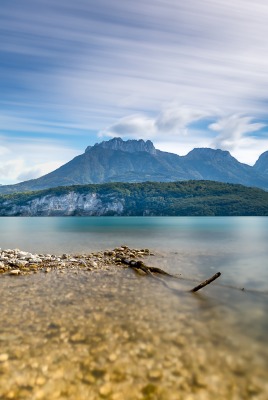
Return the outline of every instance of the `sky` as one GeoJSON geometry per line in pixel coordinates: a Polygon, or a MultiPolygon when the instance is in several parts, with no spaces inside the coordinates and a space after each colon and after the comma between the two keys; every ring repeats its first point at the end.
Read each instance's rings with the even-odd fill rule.
{"type": "Polygon", "coordinates": [[[267,0],[134,0],[1,0],[0,21],[0,184],[14,183],[43,175],[53,170],[84,151],[87,146],[117,136],[127,139],[151,139],[158,149],[184,155],[195,147],[209,147],[227,150],[241,162],[253,165],[261,153],[268,150],[268,4],[267,0]]]}

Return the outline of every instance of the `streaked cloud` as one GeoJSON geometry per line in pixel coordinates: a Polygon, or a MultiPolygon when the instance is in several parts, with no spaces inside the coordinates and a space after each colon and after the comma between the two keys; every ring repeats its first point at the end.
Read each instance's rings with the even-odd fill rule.
{"type": "Polygon", "coordinates": [[[200,109],[172,104],[162,110],[159,114],[154,117],[138,114],[125,117],[99,133],[99,137],[112,137],[116,136],[126,138],[145,139],[153,139],[157,147],[165,151],[176,152],[181,155],[185,155],[195,147],[207,147],[218,148],[229,151],[241,161],[246,163],[253,164],[261,153],[268,147],[268,135],[258,136],[259,131],[268,126],[263,123],[256,122],[253,117],[238,114],[226,115],[222,115],[217,109],[200,109]],[[202,130],[197,126],[200,121],[202,124],[202,130]],[[208,122],[213,118],[213,122],[208,122]]]}
{"type": "Polygon", "coordinates": [[[265,124],[253,122],[253,118],[245,116],[237,115],[232,115],[227,117],[219,119],[218,121],[209,125],[209,129],[218,133],[213,142],[213,146],[219,148],[227,150],[231,150],[235,148],[240,145],[240,140],[250,133],[258,131],[266,126],[265,124]]]}
{"type": "Polygon", "coordinates": [[[79,154],[74,149],[63,146],[60,142],[47,140],[27,138],[11,140],[7,137],[0,137],[0,142],[4,143],[4,151],[1,156],[0,169],[0,183],[3,184],[16,183],[24,180],[36,178],[52,171],[79,154]]]}
{"type": "MultiPolygon", "coordinates": [[[[249,159],[249,153],[245,144],[251,140],[252,152],[267,144],[268,134],[265,127],[267,118],[268,54],[268,4],[266,0],[251,1],[247,0],[189,0],[185,2],[173,0],[112,0],[78,0],[74,2],[70,0],[12,0],[1,3],[0,27],[1,87],[0,111],[4,118],[0,124],[0,135],[26,136],[30,133],[37,138],[57,137],[66,149],[71,145],[67,136],[73,136],[77,148],[84,149],[86,139],[90,145],[98,139],[98,131],[104,136],[119,135],[123,137],[144,137],[154,140],[165,147],[171,142],[182,148],[197,147],[204,144],[229,147],[243,158],[249,159]],[[202,122],[202,126],[193,128],[198,122],[202,122]],[[258,140],[259,130],[263,135],[258,140]],[[210,119],[206,127],[204,121],[210,119]]],[[[10,142],[0,142],[0,146],[9,148],[10,142]]],[[[41,146],[36,149],[41,159],[43,150],[41,146]]]]}
{"type": "Polygon", "coordinates": [[[175,104],[171,104],[163,109],[159,114],[154,117],[150,117],[143,114],[136,114],[125,117],[99,133],[99,137],[103,137],[107,136],[110,137],[119,136],[127,138],[131,137],[136,139],[141,138],[145,139],[150,138],[155,139],[164,136],[162,135],[179,137],[181,135],[187,135],[187,127],[192,123],[213,115],[212,112],[207,111],[187,106],[180,106],[175,104]]]}
{"type": "Polygon", "coordinates": [[[187,134],[186,128],[192,123],[200,120],[206,117],[211,116],[211,112],[187,106],[180,106],[174,105],[163,110],[156,120],[156,126],[158,131],[162,133],[162,132],[166,132],[170,134],[187,134]]]}

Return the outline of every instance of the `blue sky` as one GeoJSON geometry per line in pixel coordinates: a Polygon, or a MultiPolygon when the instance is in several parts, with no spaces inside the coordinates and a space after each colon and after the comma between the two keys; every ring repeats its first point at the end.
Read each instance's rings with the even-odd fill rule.
{"type": "Polygon", "coordinates": [[[0,182],[6,184],[37,177],[54,169],[84,151],[86,146],[113,137],[151,139],[157,148],[183,155],[195,147],[209,147],[227,149],[242,162],[253,164],[261,153],[268,150],[268,119],[267,115],[268,93],[268,0],[244,0],[134,0],[2,0],[0,14],[0,182]]]}

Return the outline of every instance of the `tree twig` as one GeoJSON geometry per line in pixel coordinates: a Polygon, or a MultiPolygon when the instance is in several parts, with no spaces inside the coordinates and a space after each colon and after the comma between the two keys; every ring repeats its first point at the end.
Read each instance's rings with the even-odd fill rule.
{"type": "Polygon", "coordinates": [[[210,278],[204,281],[197,286],[190,290],[190,292],[196,292],[209,284],[215,280],[220,276],[222,275],[220,274],[222,273],[218,272],[210,278]]]}
{"type": "MultiPolygon", "coordinates": [[[[136,270],[140,270],[142,271],[147,275],[149,275],[160,282],[166,287],[172,291],[174,292],[178,292],[178,290],[172,288],[162,279],[155,275],[156,274],[165,275],[174,278],[178,279],[178,277],[170,274],[166,272],[159,268],[154,267],[150,267],[144,264],[142,261],[130,260],[123,258],[121,258],[121,262],[136,270]]],[[[191,288],[190,292],[195,292],[201,289],[212,282],[220,276],[221,275],[220,271],[213,276],[192,289],[191,288]]]]}

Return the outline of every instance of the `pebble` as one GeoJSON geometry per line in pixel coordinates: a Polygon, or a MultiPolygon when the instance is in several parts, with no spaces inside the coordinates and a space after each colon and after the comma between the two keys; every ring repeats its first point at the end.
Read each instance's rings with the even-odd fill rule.
{"type": "Polygon", "coordinates": [[[36,385],[41,386],[45,384],[46,383],[46,379],[42,376],[38,376],[40,377],[37,377],[36,382],[35,381],[36,385]]]}
{"type": "Polygon", "coordinates": [[[18,275],[22,272],[18,269],[16,270],[12,270],[8,273],[11,275],[18,275]]]}
{"type": "Polygon", "coordinates": [[[7,353],[4,353],[0,354],[0,362],[4,362],[8,360],[9,359],[9,355],[7,353]]]}
{"type": "Polygon", "coordinates": [[[158,380],[162,378],[162,374],[163,375],[161,370],[151,370],[150,372],[149,370],[148,377],[153,380],[158,380]]]}
{"type": "Polygon", "coordinates": [[[112,390],[112,387],[110,383],[108,383],[104,384],[104,385],[100,387],[99,392],[100,395],[106,397],[111,394],[112,390]]]}
{"type": "Polygon", "coordinates": [[[111,353],[113,354],[110,354],[108,358],[109,358],[109,361],[113,362],[117,359],[117,355],[115,353],[111,353]]]}
{"type": "Polygon", "coordinates": [[[51,271],[54,267],[59,270],[63,268],[76,268],[75,275],[79,269],[86,269],[87,271],[98,270],[110,270],[111,266],[115,267],[115,261],[121,263],[120,257],[136,258],[148,253],[144,250],[130,249],[126,246],[121,247],[111,251],[107,250],[102,252],[78,255],[71,255],[64,253],[61,257],[50,254],[35,254],[17,249],[8,249],[4,250],[0,249],[0,265],[1,273],[7,272],[11,275],[21,275],[30,274],[34,271],[42,270],[47,273],[51,271]],[[13,268],[17,266],[17,270],[13,268]]]}

